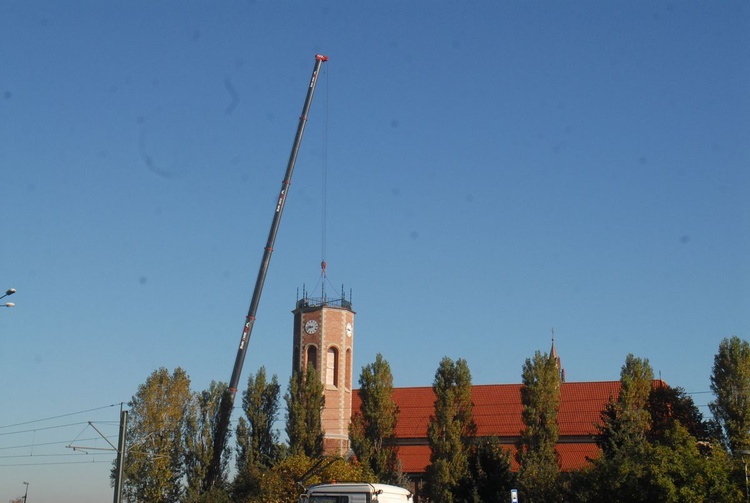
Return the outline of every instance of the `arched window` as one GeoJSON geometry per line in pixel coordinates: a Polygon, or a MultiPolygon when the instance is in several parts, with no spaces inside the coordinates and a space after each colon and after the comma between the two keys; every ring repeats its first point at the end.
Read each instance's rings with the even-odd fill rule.
{"type": "Polygon", "coordinates": [[[326,384],[334,387],[338,387],[338,373],[339,368],[338,357],[338,350],[334,347],[329,347],[327,352],[326,371],[326,384]]]}
{"type": "MultiPolygon", "coordinates": [[[[306,362],[307,366],[311,366],[317,371],[318,369],[317,360],[317,347],[313,345],[309,345],[307,351],[307,360],[306,362]]],[[[307,367],[303,369],[303,372],[306,372],[307,367]]]]}
{"type": "Polygon", "coordinates": [[[351,349],[347,349],[346,352],[345,383],[346,389],[351,389],[352,385],[351,381],[352,377],[352,353],[351,349]]]}

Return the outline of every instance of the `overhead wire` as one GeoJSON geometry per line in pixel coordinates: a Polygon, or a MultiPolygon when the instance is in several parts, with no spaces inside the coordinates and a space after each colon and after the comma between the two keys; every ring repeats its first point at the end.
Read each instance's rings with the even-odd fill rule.
{"type": "Polygon", "coordinates": [[[46,418],[32,420],[13,424],[5,425],[0,425],[0,429],[8,428],[41,422],[43,422],[61,418],[96,411],[116,406],[122,406],[124,402],[119,402],[121,403],[112,404],[95,408],[69,413],[53,416],[46,418]]]}
{"type": "Polygon", "coordinates": [[[6,436],[10,435],[35,432],[56,429],[65,428],[84,424],[88,424],[88,422],[83,422],[69,423],[60,425],[50,426],[45,427],[22,430],[18,430],[9,432],[0,433],[0,436],[6,436]]]}
{"type": "Polygon", "coordinates": [[[1,464],[0,463],[0,467],[11,467],[34,466],[66,465],[83,464],[90,464],[111,463],[111,460],[92,460],[90,461],[78,461],[56,462],[23,463],[1,464]]]}
{"type": "MultiPolygon", "coordinates": [[[[21,445],[9,446],[0,447],[0,450],[8,450],[26,448],[30,448],[51,445],[70,444],[70,441],[54,441],[50,442],[43,442],[31,444],[25,444],[21,445]]],[[[76,441],[90,441],[97,440],[101,437],[91,437],[87,438],[77,438],[76,441]]]]}
{"type": "MultiPolygon", "coordinates": [[[[34,458],[35,462],[21,463],[4,463],[0,465],[4,467],[15,466],[26,466],[72,464],[82,463],[78,461],[47,462],[43,459],[60,457],[83,456],[107,456],[112,457],[112,453],[91,453],[82,448],[72,453],[64,453],[54,452],[54,446],[64,445],[71,448],[73,442],[99,440],[102,436],[100,432],[100,437],[81,438],[88,427],[93,426],[94,421],[85,421],[67,422],[60,424],[42,425],[20,429],[6,430],[58,420],[73,416],[95,412],[117,406],[122,406],[124,402],[119,403],[25,421],[0,426],[0,437],[7,439],[0,448],[3,452],[0,459],[34,458]],[[25,441],[14,445],[10,445],[13,434],[25,436],[25,441]],[[71,432],[69,437],[63,430],[85,425],[77,435],[71,432]],[[38,439],[37,434],[45,432],[46,441],[42,438],[38,439]],[[61,436],[68,438],[60,440],[61,436]],[[48,449],[52,447],[52,452],[48,449]],[[74,436],[73,440],[69,440],[74,436]]],[[[110,425],[118,425],[119,421],[104,420],[95,422],[99,424],[110,425]]],[[[85,463],[98,462],[94,460],[85,463]]]]}

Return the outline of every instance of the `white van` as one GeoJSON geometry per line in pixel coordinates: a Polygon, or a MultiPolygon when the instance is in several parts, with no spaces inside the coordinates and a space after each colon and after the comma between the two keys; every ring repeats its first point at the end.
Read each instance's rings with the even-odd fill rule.
{"type": "Polygon", "coordinates": [[[412,493],[400,487],[382,484],[358,483],[341,483],[339,484],[322,484],[309,487],[306,493],[300,496],[299,503],[407,503],[412,501],[412,493]]]}

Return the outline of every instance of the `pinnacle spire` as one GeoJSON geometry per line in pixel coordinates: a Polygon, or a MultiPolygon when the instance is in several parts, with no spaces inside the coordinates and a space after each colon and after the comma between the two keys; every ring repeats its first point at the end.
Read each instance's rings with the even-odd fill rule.
{"type": "Polygon", "coordinates": [[[555,344],[555,332],[553,327],[552,330],[552,341],[550,353],[550,358],[554,360],[560,376],[561,382],[565,382],[565,371],[562,367],[560,358],[557,352],[555,344]]]}

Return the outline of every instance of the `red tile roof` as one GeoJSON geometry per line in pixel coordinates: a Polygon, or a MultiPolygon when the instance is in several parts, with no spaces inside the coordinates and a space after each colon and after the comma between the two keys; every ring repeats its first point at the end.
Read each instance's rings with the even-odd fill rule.
{"type": "Polygon", "coordinates": [[[398,457],[401,462],[401,470],[405,473],[424,473],[426,468],[430,463],[430,456],[431,452],[428,445],[417,445],[413,446],[399,446],[398,457]]]}
{"type": "MultiPolygon", "coordinates": [[[[562,471],[569,471],[584,467],[590,460],[598,457],[600,452],[595,443],[564,443],[557,445],[557,451],[560,457],[560,463],[562,471]]],[[[430,462],[430,449],[428,445],[406,445],[399,447],[399,458],[401,462],[401,467],[403,472],[413,474],[424,473],[425,469],[430,462]]],[[[511,468],[514,472],[518,469],[518,465],[515,460],[516,449],[515,445],[510,444],[503,446],[510,451],[511,468]]]]}
{"type": "MultiPolygon", "coordinates": [[[[584,466],[588,459],[597,457],[600,453],[594,442],[595,424],[600,422],[600,414],[610,397],[616,398],[620,388],[620,381],[574,382],[562,384],[558,422],[560,439],[557,448],[561,461],[561,469],[567,471],[584,466]]],[[[431,387],[394,388],[394,399],[400,410],[397,434],[399,441],[399,456],[405,473],[423,473],[429,462],[430,451],[426,438],[429,419],[434,413],[435,396],[431,387]]],[[[477,426],[477,437],[497,436],[515,454],[514,444],[524,427],[521,418],[521,384],[505,384],[501,385],[475,385],[472,389],[472,400],[474,404],[474,419],[477,426]]],[[[355,411],[359,410],[360,402],[358,394],[355,389],[352,406],[355,411]]]]}

